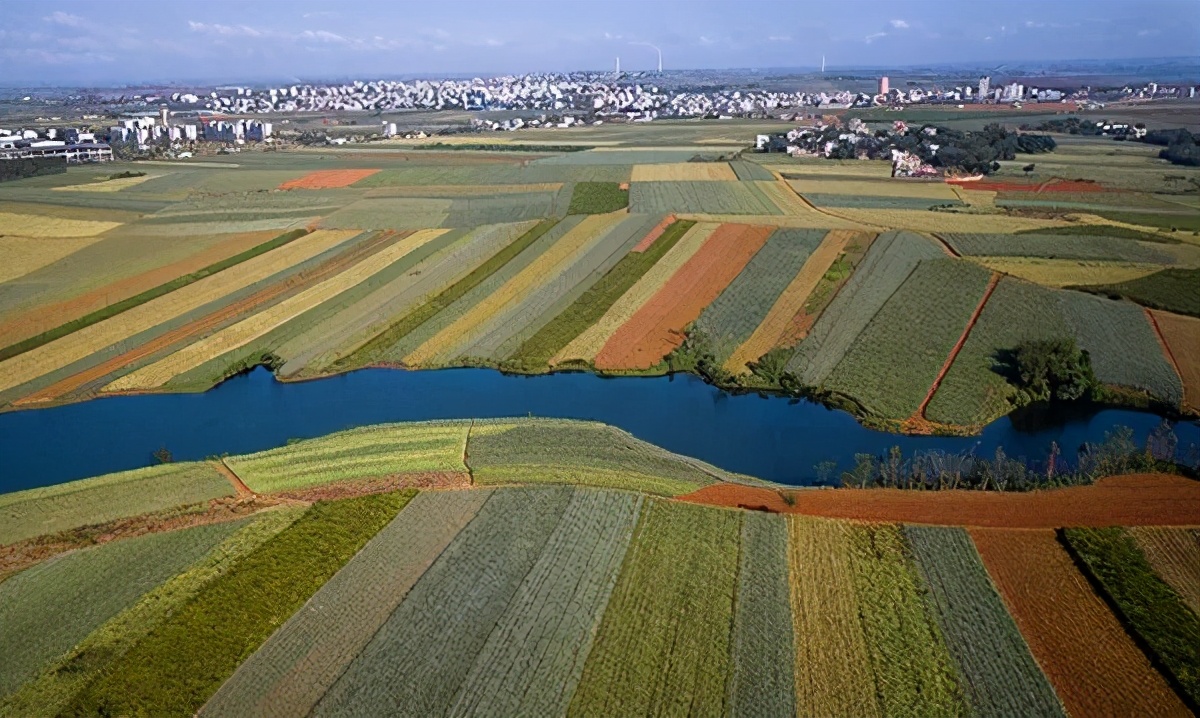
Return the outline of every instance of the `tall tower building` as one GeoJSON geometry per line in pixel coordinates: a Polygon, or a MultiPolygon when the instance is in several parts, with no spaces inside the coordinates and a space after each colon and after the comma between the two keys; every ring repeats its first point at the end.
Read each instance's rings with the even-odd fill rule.
{"type": "Polygon", "coordinates": [[[884,95],[888,94],[889,90],[889,78],[886,76],[882,76],[879,81],[879,90],[878,94],[884,95]]]}
{"type": "Polygon", "coordinates": [[[990,76],[983,76],[979,78],[978,87],[979,98],[981,102],[986,100],[989,92],[990,84],[990,76]]]}

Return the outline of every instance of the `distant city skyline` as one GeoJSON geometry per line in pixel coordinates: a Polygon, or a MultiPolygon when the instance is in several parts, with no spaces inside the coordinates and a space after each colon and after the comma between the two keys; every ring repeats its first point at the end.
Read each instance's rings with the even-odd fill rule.
{"type": "Polygon", "coordinates": [[[1200,44],[1200,3],[1195,0],[1017,0],[1002,4],[930,0],[901,3],[872,0],[821,3],[684,0],[611,0],[603,5],[525,0],[502,3],[466,0],[344,8],[336,3],[296,0],[283,4],[209,0],[204,3],[153,3],[142,0],[111,0],[101,3],[64,0],[12,6],[0,31],[0,85],[118,84],[180,80],[246,81],[475,73],[496,74],[612,68],[617,55],[625,71],[654,70],[661,47],[664,69],[818,67],[824,55],[828,68],[908,66],[923,64],[1123,59],[1196,55],[1200,44]]]}

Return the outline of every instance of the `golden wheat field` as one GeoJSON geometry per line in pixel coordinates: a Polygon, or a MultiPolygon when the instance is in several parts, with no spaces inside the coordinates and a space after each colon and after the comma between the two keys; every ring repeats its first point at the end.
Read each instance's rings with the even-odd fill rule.
{"type": "Polygon", "coordinates": [[[32,238],[48,238],[93,237],[121,226],[119,222],[80,219],[0,212],[0,228],[3,228],[3,233],[32,238]]]}
{"type": "Polygon", "coordinates": [[[995,271],[1014,276],[1045,286],[1060,287],[1075,285],[1108,284],[1122,282],[1147,276],[1161,270],[1163,266],[1120,262],[1088,261],[1030,258],[994,257],[972,257],[971,259],[995,271]]]}
{"type": "Polygon", "coordinates": [[[661,289],[676,271],[694,255],[720,225],[716,223],[700,222],[694,226],[624,294],[615,302],[601,318],[556,354],[549,362],[551,366],[568,361],[592,361],[615,332],[623,325],[652,297],[661,289]]]}
{"type": "Polygon", "coordinates": [[[778,173],[785,173],[794,178],[798,179],[830,177],[850,177],[891,178],[891,163],[886,161],[868,161],[849,160],[841,161],[802,162],[793,164],[763,164],[764,169],[778,173]]]}
{"type": "Polygon", "coordinates": [[[0,391],[7,390],[68,366],[103,349],[178,316],[201,307],[325,252],[359,233],[354,230],[321,230],[189,285],[0,363],[0,391]]]}
{"type": "Polygon", "coordinates": [[[51,188],[56,191],[113,193],[142,183],[157,177],[156,175],[146,175],[126,177],[83,184],[58,187],[51,188]]]}
{"type": "Polygon", "coordinates": [[[632,171],[631,182],[674,181],[737,181],[738,177],[726,162],[684,162],[676,163],[633,165],[632,171]]]}
{"type": "Polygon", "coordinates": [[[60,238],[37,238],[14,236],[0,236],[0,283],[21,277],[70,255],[100,240],[100,237],[60,238]]]}

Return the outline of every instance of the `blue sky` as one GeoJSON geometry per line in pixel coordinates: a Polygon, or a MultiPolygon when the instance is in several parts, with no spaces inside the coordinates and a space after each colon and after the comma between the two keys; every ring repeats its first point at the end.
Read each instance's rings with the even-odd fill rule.
{"type": "Polygon", "coordinates": [[[824,53],[829,66],[895,66],[947,62],[997,63],[1022,60],[1101,59],[1195,55],[1200,47],[1200,0],[892,0],[742,0],[735,2],[664,0],[423,0],[419,2],[339,3],[326,0],[173,2],[166,0],[107,0],[87,2],[29,2],[9,5],[0,32],[0,85],[206,80],[228,81],[296,78],[387,77],[417,73],[492,73],[609,68],[618,54],[625,69],[653,69],[656,53],[643,42],[663,48],[665,68],[813,67],[824,53]]]}

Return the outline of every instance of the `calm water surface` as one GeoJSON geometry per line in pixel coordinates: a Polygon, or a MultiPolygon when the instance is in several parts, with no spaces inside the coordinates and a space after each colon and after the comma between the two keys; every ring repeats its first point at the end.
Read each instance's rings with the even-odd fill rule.
{"type": "MultiPolygon", "coordinates": [[[[1105,432],[1123,424],[1134,429],[1140,442],[1161,420],[1151,413],[1107,410],[1057,421],[1053,426],[1023,431],[1008,417],[992,423],[978,438],[906,437],[865,429],[846,413],[809,402],[756,395],[729,395],[692,376],[649,378],[602,378],[585,372],[532,376],[507,376],[489,368],[433,371],[364,370],[310,382],[281,384],[264,368],[229,380],[207,393],[110,397],[59,407],[0,414],[0,493],[150,465],[152,451],[165,446],[179,462],[225,453],[246,453],[279,446],[294,438],[309,438],[361,425],[408,420],[533,416],[597,420],[623,428],[639,438],[730,470],[788,484],[813,484],[816,464],[830,459],[849,469],[857,452],[879,454],[898,444],[905,452],[934,448],[991,455],[1001,445],[1010,456],[1042,459],[1053,440],[1070,456],[1083,441],[1103,441],[1105,432]]],[[[1193,422],[1176,426],[1181,447],[1200,443],[1200,428],[1193,422]]]]}

